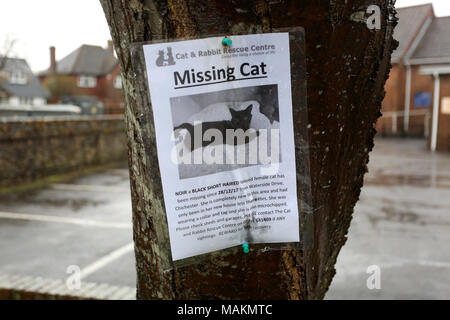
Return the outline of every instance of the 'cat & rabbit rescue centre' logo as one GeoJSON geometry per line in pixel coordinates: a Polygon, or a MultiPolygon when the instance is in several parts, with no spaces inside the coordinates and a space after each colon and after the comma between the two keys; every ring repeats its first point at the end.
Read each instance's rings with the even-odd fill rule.
{"type": "Polygon", "coordinates": [[[159,50],[158,52],[158,56],[156,60],[156,66],[160,67],[169,66],[175,65],[176,63],[173,56],[172,49],[171,47],[167,47],[166,50],[159,50]]]}

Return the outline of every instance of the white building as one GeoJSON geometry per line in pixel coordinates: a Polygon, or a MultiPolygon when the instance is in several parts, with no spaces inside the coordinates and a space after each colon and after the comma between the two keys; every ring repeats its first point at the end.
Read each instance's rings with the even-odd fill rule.
{"type": "Polygon", "coordinates": [[[26,61],[22,59],[0,57],[0,104],[2,105],[19,106],[26,105],[40,106],[46,104],[48,93],[41,85],[39,80],[35,77],[26,61]]]}

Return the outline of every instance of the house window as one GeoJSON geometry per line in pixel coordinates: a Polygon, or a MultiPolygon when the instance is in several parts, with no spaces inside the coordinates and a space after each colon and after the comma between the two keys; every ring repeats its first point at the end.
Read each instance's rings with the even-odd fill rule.
{"type": "Polygon", "coordinates": [[[90,76],[85,76],[81,75],[83,76],[79,76],[78,81],[78,86],[84,88],[93,88],[96,86],[97,82],[97,81],[96,77],[90,76]]]}
{"type": "Polygon", "coordinates": [[[113,84],[114,88],[119,89],[123,88],[122,87],[122,80],[120,75],[118,76],[116,76],[114,80],[114,83],[113,84]]]}
{"type": "Polygon", "coordinates": [[[19,97],[19,104],[22,105],[32,105],[32,98],[30,97],[19,97]]]}
{"type": "Polygon", "coordinates": [[[10,97],[9,100],[9,104],[13,106],[18,106],[20,105],[20,101],[19,97],[10,97]]]}
{"type": "Polygon", "coordinates": [[[11,72],[10,76],[10,80],[9,78],[11,84],[25,84],[27,83],[27,79],[26,75],[23,71],[17,70],[12,72],[11,72]]]}
{"type": "Polygon", "coordinates": [[[34,97],[32,100],[32,105],[37,106],[41,106],[45,105],[46,102],[44,98],[38,97],[34,97]]]}

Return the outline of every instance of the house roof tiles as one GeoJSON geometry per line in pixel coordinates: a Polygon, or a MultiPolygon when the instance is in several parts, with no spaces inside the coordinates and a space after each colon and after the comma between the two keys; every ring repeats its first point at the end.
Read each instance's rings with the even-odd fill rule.
{"type": "Polygon", "coordinates": [[[426,33],[422,40],[413,54],[411,59],[439,59],[446,58],[450,59],[450,17],[443,17],[439,18],[435,18],[426,33]]]}
{"type": "MultiPolygon", "coordinates": [[[[118,63],[118,61],[110,51],[99,46],[83,45],[59,61],[57,63],[56,72],[57,74],[72,75],[80,75],[103,76],[109,73],[118,63]]],[[[41,76],[48,75],[50,70],[48,69],[39,75],[41,76]]]]}
{"type": "Polygon", "coordinates": [[[392,57],[392,62],[396,63],[406,55],[412,44],[426,20],[430,13],[434,16],[432,3],[428,4],[396,9],[398,13],[398,17],[399,19],[398,24],[395,28],[393,38],[399,41],[399,45],[397,49],[393,52],[392,57]]]}

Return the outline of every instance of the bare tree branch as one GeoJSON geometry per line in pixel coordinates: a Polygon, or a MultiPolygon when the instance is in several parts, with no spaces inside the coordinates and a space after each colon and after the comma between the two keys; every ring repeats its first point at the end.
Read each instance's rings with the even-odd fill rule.
{"type": "Polygon", "coordinates": [[[16,44],[17,44],[17,39],[14,39],[9,36],[6,38],[2,47],[2,49],[0,52],[0,70],[3,70],[4,66],[5,67],[7,59],[12,53],[16,44]]]}

